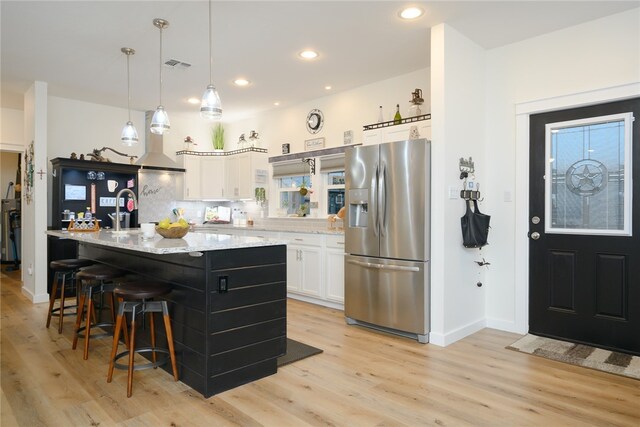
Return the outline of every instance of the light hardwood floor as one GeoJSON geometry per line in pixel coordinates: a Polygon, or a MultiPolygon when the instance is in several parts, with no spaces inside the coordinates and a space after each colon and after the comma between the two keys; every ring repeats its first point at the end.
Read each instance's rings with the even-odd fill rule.
{"type": "Polygon", "coordinates": [[[21,293],[17,274],[1,275],[1,426],[308,426],[403,426],[444,425],[531,426],[608,425],[640,426],[640,381],[556,362],[504,349],[519,335],[485,329],[446,348],[419,344],[409,339],[392,336],[345,324],[342,312],[292,300],[288,304],[288,336],[323,349],[324,353],[281,368],[275,375],[206,399],[159,369],[135,372],[133,398],[126,398],[126,372],[116,370],[112,384],[106,384],[108,340],[93,340],[88,362],[82,359],[82,350],[71,350],[71,317],[66,318],[63,334],[59,335],[53,319],[51,329],[45,329],[46,304],[32,305],[21,293]]]}

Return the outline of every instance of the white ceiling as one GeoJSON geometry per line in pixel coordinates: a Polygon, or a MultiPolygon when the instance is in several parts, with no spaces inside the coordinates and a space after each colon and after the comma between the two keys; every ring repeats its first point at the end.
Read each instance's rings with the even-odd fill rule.
{"type": "MultiPolygon", "coordinates": [[[[467,1],[417,2],[427,11],[425,16],[413,22],[402,22],[397,16],[398,9],[410,3],[401,1],[213,1],[213,79],[222,99],[225,120],[230,120],[274,107],[273,102],[280,101],[280,108],[328,95],[324,85],[331,85],[333,93],[403,74],[429,66],[430,27],[444,21],[485,48],[493,48],[639,6],[640,1],[467,1]],[[304,62],[295,57],[299,51],[309,47],[318,50],[321,56],[313,62],[304,62]],[[249,87],[234,87],[233,80],[241,75],[252,82],[249,87]]],[[[159,103],[159,30],[151,24],[154,18],[164,18],[171,24],[164,32],[163,60],[176,59],[193,65],[186,70],[164,68],[163,104],[168,111],[198,111],[200,107],[185,103],[188,97],[200,97],[209,81],[208,6],[207,1],[0,1],[1,24],[1,101],[3,107],[22,108],[22,94],[34,80],[46,81],[51,95],[126,108],[126,56],[119,51],[121,47],[133,47],[137,52],[131,59],[132,109],[153,110],[159,103]]]]}

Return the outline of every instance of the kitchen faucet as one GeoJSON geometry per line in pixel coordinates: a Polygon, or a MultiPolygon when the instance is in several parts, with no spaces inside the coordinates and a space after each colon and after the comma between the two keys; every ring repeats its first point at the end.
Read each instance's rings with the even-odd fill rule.
{"type": "Polygon", "coordinates": [[[138,209],[138,204],[137,199],[135,193],[130,189],[126,188],[121,190],[117,193],[115,206],[116,204],[115,222],[114,220],[115,226],[115,231],[117,232],[121,231],[120,218],[119,214],[120,210],[119,200],[122,194],[128,192],[133,199],[134,209],[138,209]]]}

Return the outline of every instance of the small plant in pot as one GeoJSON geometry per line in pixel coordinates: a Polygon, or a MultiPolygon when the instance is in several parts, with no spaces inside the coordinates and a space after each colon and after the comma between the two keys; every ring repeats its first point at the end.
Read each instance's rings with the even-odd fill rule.
{"type": "Polygon", "coordinates": [[[212,129],[212,140],[214,151],[224,151],[224,129],[221,123],[217,123],[212,129]]]}

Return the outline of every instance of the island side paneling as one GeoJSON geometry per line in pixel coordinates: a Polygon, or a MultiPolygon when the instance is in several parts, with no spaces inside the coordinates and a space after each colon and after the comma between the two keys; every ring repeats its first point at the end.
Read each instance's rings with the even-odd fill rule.
{"type": "MultiPolygon", "coordinates": [[[[277,369],[277,357],[286,353],[286,246],[252,247],[202,252],[200,257],[184,253],[161,255],[80,243],[80,255],[123,269],[135,275],[172,284],[172,292],[168,296],[175,345],[180,373],[180,379],[206,397],[275,373],[277,369]]],[[[158,345],[163,345],[166,341],[163,329],[156,320],[158,345]]],[[[139,334],[141,345],[148,345],[148,335],[139,334]]]]}

